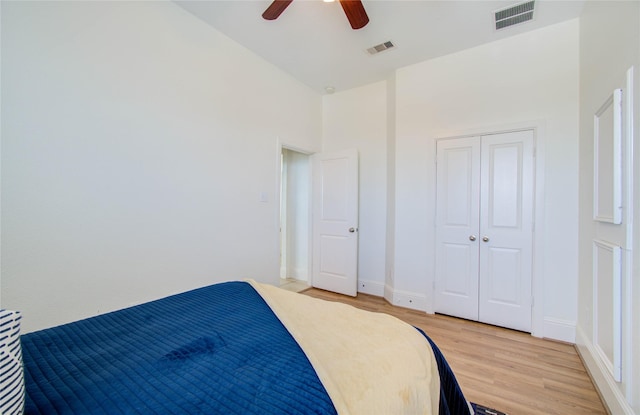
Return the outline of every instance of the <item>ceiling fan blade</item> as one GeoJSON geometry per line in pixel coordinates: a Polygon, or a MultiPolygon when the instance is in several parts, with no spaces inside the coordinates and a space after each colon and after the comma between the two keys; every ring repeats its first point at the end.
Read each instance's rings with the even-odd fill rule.
{"type": "Polygon", "coordinates": [[[263,18],[267,20],[273,20],[277,19],[280,15],[289,5],[293,0],[274,0],[268,8],[266,9],[262,15],[263,18]]]}
{"type": "Polygon", "coordinates": [[[340,0],[340,3],[348,19],[351,26],[354,30],[359,29],[365,26],[369,21],[369,19],[361,0],[340,0]]]}

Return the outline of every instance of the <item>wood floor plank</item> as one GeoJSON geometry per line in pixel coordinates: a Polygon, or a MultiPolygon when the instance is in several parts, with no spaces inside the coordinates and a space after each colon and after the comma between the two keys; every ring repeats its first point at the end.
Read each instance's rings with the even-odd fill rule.
{"type": "Polygon", "coordinates": [[[431,315],[418,311],[392,306],[382,298],[359,293],[357,297],[350,297],[312,288],[302,292],[312,297],[341,302],[370,311],[387,313],[423,330],[434,340],[450,364],[467,399],[512,415],[607,415],[606,410],[574,346],[570,344],[532,337],[530,334],[442,315],[431,315]]]}

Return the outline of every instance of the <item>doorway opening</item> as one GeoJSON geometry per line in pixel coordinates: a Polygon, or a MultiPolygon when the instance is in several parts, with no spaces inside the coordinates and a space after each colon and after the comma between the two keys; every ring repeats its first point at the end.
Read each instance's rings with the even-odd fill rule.
{"type": "Polygon", "coordinates": [[[311,170],[310,155],[287,148],[282,147],[281,151],[280,212],[280,287],[294,291],[302,291],[310,286],[311,219],[310,211],[311,181],[311,170]]]}

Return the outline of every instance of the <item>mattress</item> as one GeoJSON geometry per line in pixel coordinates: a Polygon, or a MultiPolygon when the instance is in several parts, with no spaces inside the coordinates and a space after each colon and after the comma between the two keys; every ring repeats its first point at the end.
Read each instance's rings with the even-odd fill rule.
{"type": "MultiPolygon", "coordinates": [[[[305,352],[258,292],[248,282],[229,282],[205,287],[125,309],[24,335],[22,341],[26,389],[25,414],[336,414],[336,407],[305,352]]],[[[435,345],[425,336],[425,342],[431,342],[440,378],[439,413],[443,415],[466,413],[467,404],[446,361],[435,345]]]]}

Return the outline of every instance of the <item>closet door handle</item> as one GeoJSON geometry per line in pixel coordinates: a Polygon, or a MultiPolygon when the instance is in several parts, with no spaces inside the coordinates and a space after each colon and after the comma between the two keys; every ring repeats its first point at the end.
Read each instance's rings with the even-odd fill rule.
{"type": "Polygon", "coordinates": [[[469,238],[470,241],[474,241],[476,240],[476,236],[474,235],[470,235],[469,238]]]}
{"type": "Polygon", "coordinates": [[[482,239],[484,242],[488,242],[489,240],[489,238],[487,236],[483,236],[485,237],[482,237],[482,239]]]}

